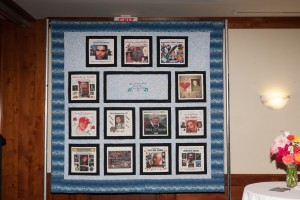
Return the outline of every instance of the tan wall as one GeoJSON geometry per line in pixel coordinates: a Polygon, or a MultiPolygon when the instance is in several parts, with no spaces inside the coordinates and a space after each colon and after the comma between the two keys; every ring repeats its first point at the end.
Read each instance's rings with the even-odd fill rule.
{"type": "Polygon", "coordinates": [[[300,73],[300,29],[230,29],[229,34],[230,101],[231,143],[231,165],[232,173],[257,174],[271,174],[284,173],[282,169],[277,170],[275,162],[270,163],[269,154],[270,145],[277,135],[279,135],[281,130],[288,130],[300,136],[300,81],[299,77],[300,73]],[[263,106],[260,100],[260,95],[274,89],[278,89],[291,96],[287,106],[280,110],[272,110],[263,106]]]}

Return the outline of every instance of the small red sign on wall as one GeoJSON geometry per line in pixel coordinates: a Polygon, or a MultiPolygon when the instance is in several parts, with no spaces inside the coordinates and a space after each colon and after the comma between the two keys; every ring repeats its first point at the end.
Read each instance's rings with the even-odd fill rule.
{"type": "Polygon", "coordinates": [[[124,21],[125,22],[138,21],[138,18],[136,17],[132,17],[129,15],[122,15],[119,17],[114,17],[114,21],[124,21]]]}

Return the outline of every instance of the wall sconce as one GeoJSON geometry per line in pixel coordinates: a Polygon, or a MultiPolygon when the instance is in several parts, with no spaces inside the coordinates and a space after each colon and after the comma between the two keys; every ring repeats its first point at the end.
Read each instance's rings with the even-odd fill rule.
{"type": "Polygon", "coordinates": [[[289,95],[279,94],[267,94],[269,95],[264,95],[260,96],[261,101],[263,105],[271,109],[280,109],[284,107],[287,103],[290,97],[289,95]]]}

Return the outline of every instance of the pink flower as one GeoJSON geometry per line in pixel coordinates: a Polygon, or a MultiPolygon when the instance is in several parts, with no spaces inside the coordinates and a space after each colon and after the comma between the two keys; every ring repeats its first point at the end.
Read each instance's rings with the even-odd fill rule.
{"type": "Polygon", "coordinates": [[[285,155],[287,156],[283,156],[282,159],[282,160],[285,165],[289,165],[293,163],[294,161],[294,156],[292,155],[285,155]]]}
{"type": "Polygon", "coordinates": [[[284,145],[289,145],[290,143],[290,142],[285,136],[281,135],[277,137],[276,137],[273,143],[272,143],[270,151],[271,155],[273,155],[277,153],[278,152],[278,148],[280,147],[282,148],[286,146],[284,145]]]}
{"type": "Polygon", "coordinates": [[[278,147],[278,152],[276,154],[276,161],[278,162],[282,162],[282,158],[285,156],[290,155],[290,153],[288,149],[289,148],[289,144],[286,144],[284,148],[280,147],[278,147]]]}
{"type": "Polygon", "coordinates": [[[276,141],[272,142],[270,150],[270,154],[271,158],[276,152],[277,154],[278,148],[277,150],[277,146],[275,142],[276,141]]]}

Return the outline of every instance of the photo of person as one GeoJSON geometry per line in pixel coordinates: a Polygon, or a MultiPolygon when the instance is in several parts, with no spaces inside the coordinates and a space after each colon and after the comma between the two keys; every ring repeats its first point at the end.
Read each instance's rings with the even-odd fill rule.
{"type": "Polygon", "coordinates": [[[68,87],[69,93],[68,97],[69,99],[69,103],[77,103],[86,102],[95,103],[99,102],[99,97],[98,99],[99,91],[97,88],[99,87],[99,82],[98,78],[99,76],[99,72],[81,72],[77,71],[75,72],[68,72],[68,87]]]}
{"type": "Polygon", "coordinates": [[[92,144],[88,145],[82,144],[70,144],[69,147],[69,174],[72,175],[87,175],[85,174],[95,175],[99,174],[99,162],[98,158],[99,150],[99,145],[97,144],[92,144]]]}
{"type": "Polygon", "coordinates": [[[98,108],[69,108],[69,138],[72,139],[84,139],[97,138],[99,137],[99,133],[98,128],[99,128],[98,124],[99,110],[98,108]]]}
{"type": "Polygon", "coordinates": [[[154,153],[152,159],[152,165],[150,166],[155,167],[161,167],[162,165],[163,158],[162,157],[162,153],[154,153]]]}
{"type": "Polygon", "coordinates": [[[117,49],[117,37],[115,36],[86,36],[86,66],[89,67],[116,67],[117,57],[116,51],[117,49]]]}
{"type": "Polygon", "coordinates": [[[72,91],[78,91],[78,85],[73,85],[72,87],[72,91]]]}
{"type": "Polygon", "coordinates": [[[92,162],[94,162],[94,157],[95,156],[91,155],[89,157],[89,163],[92,162]]]}
{"type": "Polygon", "coordinates": [[[78,124],[75,130],[74,134],[77,135],[83,135],[81,136],[87,135],[89,130],[87,128],[90,123],[91,123],[89,119],[85,117],[80,117],[82,118],[79,118],[78,124]]]}
{"type": "Polygon", "coordinates": [[[79,93],[80,97],[85,97],[89,98],[90,97],[89,88],[89,83],[87,82],[83,82],[79,81],[78,83],[79,87],[79,93]]]}
{"type": "Polygon", "coordinates": [[[177,55],[176,57],[175,52],[173,49],[168,56],[167,58],[167,62],[171,63],[176,62],[177,62],[177,55]]]}
{"type": "Polygon", "coordinates": [[[200,81],[201,83],[200,79],[191,79],[191,83],[192,87],[191,90],[196,92],[200,92],[201,90],[200,81]]]}
{"type": "Polygon", "coordinates": [[[154,110],[147,108],[141,108],[140,110],[142,118],[141,121],[141,138],[146,138],[150,137],[155,138],[155,137],[160,138],[164,137],[169,138],[170,136],[169,130],[170,122],[170,110],[169,108],[165,108],[160,110],[154,110]]]}
{"type": "Polygon", "coordinates": [[[107,60],[108,58],[108,52],[107,45],[97,45],[96,48],[95,59],[98,60],[107,60]]]}
{"type": "Polygon", "coordinates": [[[196,160],[201,160],[201,153],[197,153],[195,154],[196,156],[196,160]]]}
{"type": "Polygon", "coordinates": [[[144,56],[143,49],[144,48],[148,48],[145,46],[139,46],[131,47],[130,44],[127,47],[127,51],[131,51],[132,53],[132,58],[134,62],[140,62],[142,56],[144,56]]]}
{"type": "Polygon", "coordinates": [[[132,52],[126,52],[126,63],[133,63],[134,62],[132,58],[132,52]]]}
{"type": "Polygon", "coordinates": [[[88,155],[80,155],[80,165],[88,165],[88,155]]]}
{"type": "Polygon", "coordinates": [[[147,144],[141,144],[141,150],[142,158],[143,164],[142,162],[141,170],[142,174],[158,174],[156,173],[169,174],[170,172],[170,153],[170,149],[171,145],[163,143],[159,145],[147,144]]]}
{"type": "Polygon", "coordinates": [[[144,63],[146,62],[145,57],[147,57],[149,56],[144,54],[145,51],[142,49],[147,48],[148,48],[148,44],[146,42],[143,44],[136,43],[136,47],[134,41],[127,41],[128,44],[127,45],[125,48],[126,48],[126,62],[130,55],[131,60],[129,59],[128,61],[132,61],[132,63],[139,63],[143,61],[144,63]]]}
{"type": "Polygon", "coordinates": [[[180,127],[182,128],[186,128],[185,122],[182,122],[180,127]]]}
{"type": "Polygon", "coordinates": [[[197,125],[198,131],[201,127],[202,129],[202,121],[197,121],[197,125]]]}
{"type": "Polygon", "coordinates": [[[74,162],[79,162],[79,155],[75,154],[74,157],[74,162]]]}
{"type": "Polygon", "coordinates": [[[180,72],[176,72],[176,101],[179,102],[189,102],[187,101],[194,102],[205,102],[206,100],[206,87],[205,89],[206,83],[205,84],[206,79],[205,76],[206,72],[195,72],[191,73],[180,72]]]}
{"type": "Polygon", "coordinates": [[[146,56],[141,56],[140,62],[143,63],[147,63],[148,61],[148,57],[146,56]]]}
{"type": "Polygon", "coordinates": [[[191,79],[195,76],[180,76],[179,79],[180,84],[179,87],[180,92],[179,93],[179,97],[182,99],[202,99],[202,96],[201,87],[198,82],[199,80],[195,79],[191,79]]]}
{"type": "Polygon", "coordinates": [[[177,138],[181,137],[182,138],[205,138],[206,136],[206,107],[195,107],[191,108],[181,107],[177,107],[176,109],[177,125],[177,129],[176,136],[177,138]]]}
{"type": "Polygon", "coordinates": [[[122,36],[122,66],[125,67],[137,66],[150,67],[152,66],[151,54],[152,50],[152,37],[150,36],[122,36]]]}
{"type": "Polygon", "coordinates": [[[166,163],[165,158],[166,160],[165,153],[166,152],[157,152],[155,153],[150,153],[146,155],[146,168],[160,167],[164,167],[166,163]]]}
{"type": "Polygon", "coordinates": [[[135,133],[134,124],[135,109],[133,108],[123,108],[113,107],[115,108],[110,107],[106,107],[105,109],[104,107],[104,119],[105,117],[104,126],[105,131],[104,138],[107,139],[130,138],[135,138],[134,131],[135,133]]]}
{"type": "Polygon", "coordinates": [[[196,133],[197,131],[197,121],[195,120],[189,120],[185,123],[187,124],[186,131],[188,133],[196,133]]]}
{"type": "MultiPolygon", "coordinates": [[[[95,91],[95,84],[90,84],[90,91],[95,91]]],[[[92,95],[92,92],[91,93],[92,95]]]]}
{"type": "Polygon", "coordinates": [[[150,124],[149,122],[144,129],[144,133],[147,134],[167,134],[167,131],[166,126],[161,123],[161,116],[157,114],[153,113],[154,114],[149,115],[149,120],[150,124]]]}
{"type": "Polygon", "coordinates": [[[195,162],[195,154],[193,153],[188,153],[187,155],[188,159],[187,163],[188,161],[188,166],[190,169],[190,167],[194,168],[195,162]]]}
{"type": "Polygon", "coordinates": [[[118,129],[124,129],[125,128],[124,125],[124,115],[115,115],[115,127],[118,129]]]}
{"type": "Polygon", "coordinates": [[[177,171],[176,169],[177,174],[192,173],[200,174],[204,174],[207,173],[206,168],[207,163],[206,162],[206,156],[205,158],[206,150],[206,143],[203,143],[199,144],[178,144],[176,145],[177,157],[177,171]]]}
{"type": "Polygon", "coordinates": [[[187,67],[188,63],[187,64],[188,58],[187,52],[188,38],[186,37],[158,37],[158,52],[160,52],[157,57],[158,68],[159,67],[169,67],[173,66],[174,67],[178,66],[179,67],[187,67]]]}

